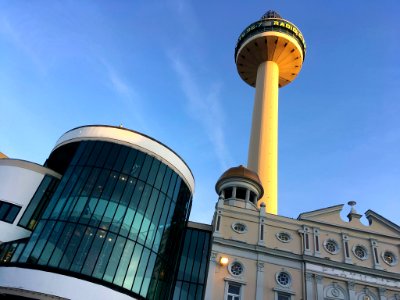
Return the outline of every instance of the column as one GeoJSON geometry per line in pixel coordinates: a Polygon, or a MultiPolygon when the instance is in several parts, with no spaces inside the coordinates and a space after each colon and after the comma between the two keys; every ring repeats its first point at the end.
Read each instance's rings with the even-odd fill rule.
{"type": "Polygon", "coordinates": [[[377,290],[379,290],[379,294],[380,300],[387,300],[386,294],[386,290],[385,288],[381,288],[381,287],[377,290]]]}
{"type": "Polygon", "coordinates": [[[317,287],[317,300],[324,300],[323,291],[323,276],[319,275],[314,276],[316,277],[317,287]]]}
{"type": "Polygon", "coordinates": [[[318,228],[314,228],[313,230],[314,238],[314,255],[318,257],[320,257],[320,250],[321,244],[320,246],[319,230],[318,228]]]}
{"type": "Polygon", "coordinates": [[[354,282],[350,281],[348,281],[347,286],[348,284],[349,299],[356,299],[355,284],[354,282]]]}
{"type": "Polygon", "coordinates": [[[370,239],[370,241],[372,252],[373,260],[374,264],[374,268],[377,269],[382,269],[382,266],[380,265],[378,251],[378,245],[376,240],[372,239],[370,239]]]}
{"type": "MultiPolygon", "coordinates": [[[[257,261],[257,268],[256,287],[256,300],[263,300],[264,298],[264,263],[262,262],[257,261]]],[[[207,299],[209,298],[204,298],[207,299]]]]}
{"type": "Polygon", "coordinates": [[[278,101],[279,69],[278,64],[272,61],[267,61],[260,64],[257,70],[256,91],[252,119],[252,125],[249,149],[248,158],[248,168],[258,173],[265,191],[263,200],[266,204],[268,213],[277,214],[277,171],[278,149],[278,101]]]}
{"type": "Polygon", "coordinates": [[[214,284],[216,284],[215,280],[215,276],[217,261],[217,257],[218,253],[214,251],[211,251],[209,266],[208,277],[207,282],[209,283],[206,285],[205,298],[203,299],[213,299],[213,288],[214,284]]]}
{"type": "Polygon", "coordinates": [[[347,234],[343,233],[342,232],[342,237],[343,251],[345,264],[346,263],[352,264],[352,260],[350,254],[349,242],[349,238],[347,234]]]}
{"type": "Polygon", "coordinates": [[[313,274],[309,273],[306,273],[306,298],[307,300],[311,300],[315,299],[315,295],[313,281],[313,274]]]}

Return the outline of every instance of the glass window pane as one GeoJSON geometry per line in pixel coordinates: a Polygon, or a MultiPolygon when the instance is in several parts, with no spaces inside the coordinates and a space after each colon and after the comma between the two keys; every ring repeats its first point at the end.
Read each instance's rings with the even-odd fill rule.
{"type": "Polygon", "coordinates": [[[125,174],[131,174],[132,169],[134,165],[135,160],[138,153],[138,151],[134,149],[130,149],[130,150],[124,165],[122,169],[122,172],[125,174]]]}
{"type": "MultiPolygon", "coordinates": [[[[58,219],[59,216],[64,207],[64,205],[68,198],[71,192],[74,187],[76,182],[78,179],[83,168],[81,167],[76,167],[68,180],[68,181],[59,199],[57,200],[53,198],[53,202],[54,201],[56,200],[56,204],[51,214],[50,218],[54,219],[58,219]]],[[[49,206],[46,210],[45,215],[46,217],[46,212],[48,212],[50,207],[49,206]]]]}
{"type": "Polygon", "coordinates": [[[11,206],[10,204],[4,202],[0,202],[0,220],[4,220],[5,217],[8,211],[11,206]]]}
{"type": "Polygon", "coordinates": [[[188,297],[189,283],[184,282],[182,285],[181,295],[181,299],[189,299],[188,297]]]}
{"type": "Polygon", "coordinates": [[[122,146],[117,144],[113,144],[109,154],[105,163],[104,168],[111,169],[112,169],[117,158],[119,154],[119,152],[122,146]]]}
{"type": "Polygon", "coordinates": [[[104,244],[103,245],[102,250],[99,256],[92,276],[99,278],[102,278],[104,274],[108,262],[110,258],[111,252],[114,246],[116,238],[116,234],[109,233],[105,238],[104,244]]]}
{"type": "Polygon", "coordinates": [[[69,242],[64,252],[64,254],[59,265],[59,268],[68,270],[70,267],[84,234],[86,228],[82,225],[78,225],[75,229],[69,242]]]}
{"type": "Polygon", "coordinates": [[[124,282],[123,287],[130,289],[132,288],[133,281],[136,274],[136,273],[140,259],[143,248],[140,244],[136,244],[128,269],[124,282]]]}
{"type": "Polygon", "coordinates": [[[121,254],[124,249],[126,239],[121,237],[118,237],[116,241],[111,255],[109,258],[108,264],[105,273],[103,277],[104,280],[111,282],[113,282],[114,276],[121,258],[121,254]]]}
{"type": "Polygon", "coordinates": [[[170,180],[171,179],[172,171],[171,169],[167,167],[167,168],[162,185],[161,190],[164,193],[166,193],[168,189],[170,180]]]}
{"type": "Polygon", "coordinates": [[[53,252],[50,258],[48,265],[53,267],[57,267],[68,244],[68,243],[72,236],[75,228],[75,224],[67,223],[62,234],[61,235],[53,252]]]}
{"type": "Polygon", "coordinates": [[[91,275],[96,264],[97,259],[102,248],[106,236],[106,232],[102,230],[98,230],[96,234],[95,235],[92,245],[86,258],[86,260],[82,269],[81,273],[87,275],[91,275]]]}
{"type": "Polygon", "coordinates": [[[121,149],[118,157],[114,165],[113,170],[120,172],[123,167],[126,160],[127,156],[129,152],[129,148],[125,146],[121,146],[121,149]]]}
{"type": "Polygon", "coordinates": [[[118,285],[122,286],[129,264],[135,244],[131,241],[127,239],[126,244],[123,253],[122,253],[120,262],[113,282],[118,285]]]}
{"type": "Polygon", "coordinates": [[[95,162],[95,166],[97,166],[101,168],[104,164],[106,160],[109,155],[110,151],[112,147],[112,144],[107,142],[104,142],[104,144],[98,157],[96,161],[95,162]]]}
{"type": "Polygon", "coordinates": [[[228,290],[228,294],[229,293],[236,295],[240,295],[240,286],[235,284],[229,284],[228,290]]]}
{"type": "Polygon", "coordinates": [[[172,172],[172,174],[168,189],[167,193],[168,197],[172,198],[174,190],[174,189],[176,182],[178,176],[177,175],[175,172],[172,172]]]}
{"type": "Polygon", "coordinates": [[[82,143],[86,143],[85,148],[79,160],[78,165],[81,165],[86,163],[92,151],[95,144],[95,142],[91,141],[87,141],[82,143]]]}
{"type": "Polygon", "coordinates": [[[146,181],[148,176],[149,172],[153,159],[154,158],[146,154],[145,162],[144,160],[143,166],[140,173],[139,179],[141,180],[146,181]]]}
{"type": "Polygon", "coordinates": [[[132,291],[139,294],[144,276],[146,269],[147,263],[149,258],[150,252],[148,249],[144,248],[141,259],[140,258],[140,263],[138,267],[134,281],[134,284],[132,288],[132,291]]]}
{"type": "Polygon", "coordinates": [[[19,212],[21,208],[21,207],[13,205],[9,211],[7,215],[4,220],[6,222],[13,223],[19,212]]]}
{"type": "Polygon", "coordinates": [[[64,190],[66,185],[69,181],[70,177],[74,170],[74,168],[73,167],[69,167],[66,172],[62,178],[51,199],[43,214],[42,219],[48,219],[56,205],[59,203],[59,198],[61,194],[64,190]]]}
{"type": "Polygon", "coordinates": [[[36,242],[39,237],[44,226],[46,222],[44,221],[40,221],[37,226],[35,230],[33,232],[28,243],[27,244],[19,260],[19,262],[25,263],[27,260],[36,242]]]}
{"type": "Polygon", "coordinates": [[[203,248],[205,237],[205,233],[203,232],[199,232],[198,239],[195,252],[194,255],[193,269],[191,275],[191,281],[196,282],[200,281],[199,280],[199,278],[200,266],[203,252],[203,248]]]}
{"type": "Polygon", "coordinates": [[[81,161],[87,166],[94,166],[96,162],[104,144],[104,142],[100,142],[96,141],[98,142],[94,142],[94,147],[91,153],[86,162],[81,161]]]}
{"type": "Polygon", "coordinates": [[[100,173],[100,174],[94,188],[92,192],[92,197],[100,197],[103,191],[105,185],[110,175],[110,171],[106,170],[102,170],[100,173]]]}
{"type": "Polygon", "coordinates": [[[156,159],[154,159],[151,167],[147,181],[148,184],[153,185],[155,181],[160,164],[160,161],[156,159]]]}
{"type": "Polygon", "coordinates": [[[156,260],[157,257],[156,254],[152,253],[149,259],[142,285],[140,292],[140,296],[141,295],[144,297],[146,297],[149,287],[156,260]]]}
{"type": "Polygon", "coordinates": [[[167,168],[165,164],[161,164],[161,165],[158,172],[154,186],[158,189],[162,188],[161,187],[162,181],[163,181],[166,170],[166,168],[167,168]]]}
{"type": "Polygon", "coordinates": [[[89,250],[95,235],[96,231],[96,229],[89,227],[87,227],[85,231],[82,239],[79,246],[70,269],[71,271],[80,272],[82,268],[84,262],[87,257],[89,250]]]}
{"type": "Polygon", "coordinates": [[[40,255],[46,243],[55,223],[54,221],[49,221],[44,227],[40,236],[28,259],[28,261],[32,262],[33,263],[37,263],[40,255]]]}
{"type": "Polygon", "coordinates": [[[57,242],[61,235],[65,225],[65,222],[58,222],[54,227],[54,228],[40,257],[38,264],[42,265],[46,265],[48,262],[57,242]]]}
{"type": "Polygon", "coordinates": [[[85,150],[86,146],[86,143],[84,142],[80,142],[78,147],[75,153],[71,162],[71,165],[75,165],[80,158],[82,154],[85,150]]]}
{"type": "Polygon", "coordinates": [[[129,175],[133,177],[138,178],[140,171],[142,167],[143,162],[145,158],[145,154],[141,152],[138,152],[135,162],[132,167],[130,171],[129,169],[129,175]]]}
{"type": "Polygon", "coordinates": [[[119,205],[116,211],[109,230],[113,232],[118,233],[122,224],[122,222],[124,218],[127,207],[123,205],[119,205]]]}
{"type": "MultiPolygon", "coordinates": [[[[52,177],[46,175],[42,181],[30,202],[18,224],[19,225],[23,227],[27,227],[32,216],[41,199],[42,199],[45,192],[51,181],[52,177]]],[[[1,212],[1,207],[0,210],[1,212]]]]}
{"type": "Polygon", "coordinates": [[[203,285],[198,285],[197,288],[197,290],[195,299],[197,300],[201,300],[205,299],[203,297],[203,285]]]}

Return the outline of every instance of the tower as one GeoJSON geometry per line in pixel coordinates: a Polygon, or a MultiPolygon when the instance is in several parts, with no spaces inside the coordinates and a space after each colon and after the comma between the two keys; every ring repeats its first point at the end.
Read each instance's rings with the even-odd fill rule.
{"type": "Polygon", "coordinates": [[[262,201],[266,203],[267,212],[277,214],[277,171],[278,149],[278,88],[285,86],[294,80],[300,71],[305,57],[306,45],[302,33],[295,25],[284,19],[277,13],[269,10],[260,20],[249,25],[239,36],[235,50],[235,60],[239,74],[246,83],[256,88],[248,156],[248,168],[258,173],[265,191],[264,197],[262,201]]]}

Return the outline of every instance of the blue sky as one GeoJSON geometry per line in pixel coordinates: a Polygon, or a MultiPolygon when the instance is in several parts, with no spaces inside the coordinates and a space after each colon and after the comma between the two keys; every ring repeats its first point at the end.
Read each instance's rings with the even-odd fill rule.
{"type": "MultiPolygon", "coordinates": [[[[215,181],[227,168],[246,163],[254,90],[239,78],[234,62],[234,50],[236,39],[244,28],[261,17],[266,10],[274,9],[299,27],[307,41],[307,55],[301,73],[293,83],[280,90],[279,117],[279,214],[295,218],[299,213],[356,200],[359,213],[371,209],[400,225],[400,64],[397,50],[400,46],[400,2],[396,0],[374,1],[357,0],[351,1],[189,1],[180,0],[152,1],[0,1],[0,151],[11,157],[43,163],[58,138],[69,129],[86,124],[119,125],[145,133],[168,145],[183,157],[195,174],[196,188],[191,220],[210,223],[217,198],[214,189],[215,181]]],[[[343,216],[350,210],[346,206],[343,216]]]]}

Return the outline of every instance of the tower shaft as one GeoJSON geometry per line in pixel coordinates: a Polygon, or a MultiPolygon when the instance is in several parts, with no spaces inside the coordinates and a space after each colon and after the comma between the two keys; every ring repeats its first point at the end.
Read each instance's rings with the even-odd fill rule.
{"type": "Polygon", "coordinates": [[[248,168],[258,173],[260,179],[264,188],[264,197],[259,201],[258,206],[260,206],[260,202],[265,202],[267,213],[277,214],[277,199],[278,179],[277,175],[278,157],[278,102],[279,68],[278,64],[273,61],[266,61],[258,65],[256,83],[256,89],[253,112],[251,134],[248,156],[248,168]]]}

